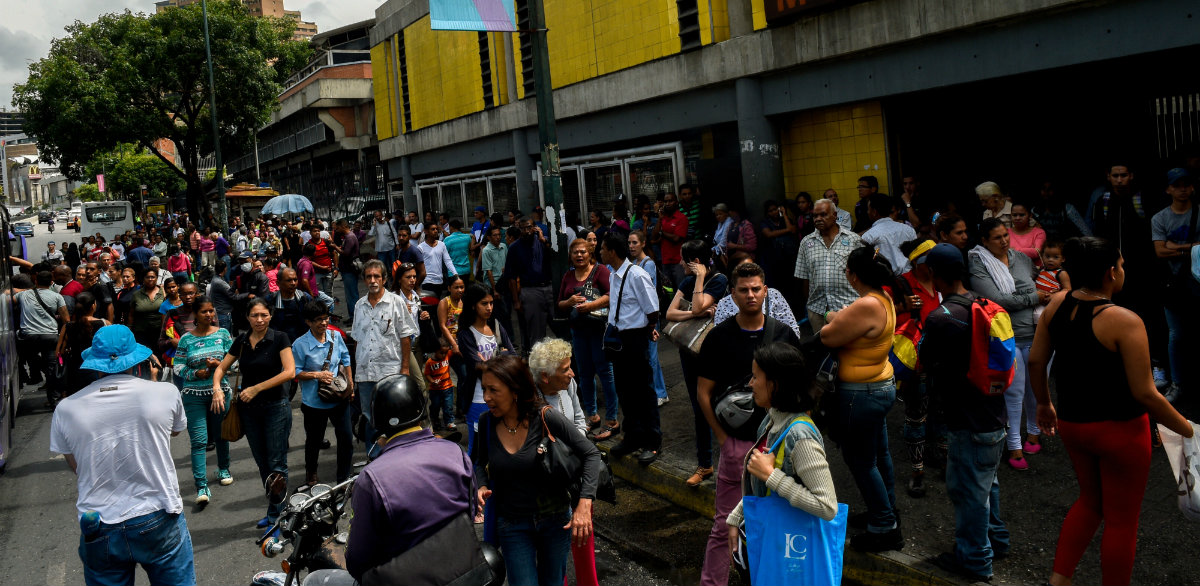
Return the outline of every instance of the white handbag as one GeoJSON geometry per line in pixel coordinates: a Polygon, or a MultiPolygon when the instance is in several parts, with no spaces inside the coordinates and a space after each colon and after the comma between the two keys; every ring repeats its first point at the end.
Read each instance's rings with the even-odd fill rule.
{"type": "Polygon", "coordinates": [[[1163,447],[1167,454],[1177,484],[1178,505],[1185,518],[1192,521],[1200,522],[1200,486],[1196,486],[1200,480],[1200,426],[1189,421],[1193,429],[1193,437],[1185,438],[1162,425],[1158,425],[1163,447]]]}

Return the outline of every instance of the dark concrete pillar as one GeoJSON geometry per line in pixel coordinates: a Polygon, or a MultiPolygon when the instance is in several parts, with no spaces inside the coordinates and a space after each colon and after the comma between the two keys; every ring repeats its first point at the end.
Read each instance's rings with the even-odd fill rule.
{"type": "Polygon", "coordinates": [[[736,81],[737,121],[744,201],[748,217],[756,219],[761,218],[763,206],[767,200],[784,197],[784,180],[780,139],[777,128],[764,116],[760,81],[754,78],[740,78],[736,81]]]}
{"type": "Polygon", "coordinates": [[[731,37],[737,37],[746,35],[753,32],[753,27],[752,4],[751,0],[729,0],[727,5],[731,37]]]}
{"type": "MultiPolygon", "coordinates": [[[[536,169],[535,163],[529,152],[528,140],[526,130],[518,128],[512,132],[512,144],[519,208],[527,215],[532,209],[540,204],[540,195],[538,191],[538,184],[534,178],[533,174],[536,169]]],[[[498,210],[506,213],[509,210],[498,210]]]]}
{"type": "Polygon", "coordinates": [[[415,179],[412,174],[410,157],[406,155],[400,158],[401,177],[403,186],[405,212],[418,210],[418,196],[415,179]]]}

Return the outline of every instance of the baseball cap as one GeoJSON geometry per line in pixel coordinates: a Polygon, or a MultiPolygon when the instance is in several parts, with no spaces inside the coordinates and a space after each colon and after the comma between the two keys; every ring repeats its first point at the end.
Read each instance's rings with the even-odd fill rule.
{"type": "Polygon", "coordinates": [[[1167,185],[1173,185],[1182,180],[1187,180],[1189,184],[1193,181],[1190,174],[1185,168],[1172,168],[1167,173],[1167,185]]]}
{"type": "Polygon", "coordinates": [[[482,206],[476,206],[474,209],[475,212],[485,213],[486,215],[487,211],[486,207],[481,205],[482,206]]]}
{"type": "Polygon", "coordinates": [[[925,263],[936,275],[961,279],[965,265],[961,251],[956,247],[948,243],[940,243],[933,247],[924,257],[925,263]]]}

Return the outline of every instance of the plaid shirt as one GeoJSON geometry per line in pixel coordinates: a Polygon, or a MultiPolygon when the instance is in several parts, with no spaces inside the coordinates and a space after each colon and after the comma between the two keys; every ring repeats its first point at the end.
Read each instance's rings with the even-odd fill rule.
{"type": "Polygon", "coordinates": [[[845,276],[845,271],[848,257],[851,252],[862,245],[861,237],[839,225],[839,232],[833,239],[832,245],[827,247],[820,232],[812,232],[801,241],[795,269],[795,278],[809,281],[809,295],[807,309],[815,313],[822,314],[827,311],[840,309],[848,305],[858,298],[858,294],[850,285],[845,276]]]}

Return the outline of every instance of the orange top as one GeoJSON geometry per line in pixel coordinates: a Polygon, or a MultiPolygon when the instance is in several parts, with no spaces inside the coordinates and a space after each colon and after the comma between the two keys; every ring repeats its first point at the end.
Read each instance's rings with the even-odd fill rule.
{"type": "Polygon", "coordinates": [[[450,375],[449,358],[440,362],[431,357],[426,360],[423,370],[433,389],[438,390],[445,390],[450,389],[453,385],[450,375]]]}
{"type": "Polygon", "coordinates": [[[896,316],[893,301],[884,294],[870,292],[868,295],[877,299],[883,304],[887,315],[886,322],[879,335],[873,338],[861,337],[842,347],[838,353],[839,362],[838,377],[842,382],[859,383],[881,382],[890,379],[893,375],[893,369],[889,359],[889,352],[892,346],[896,322],[896,316]]]}

